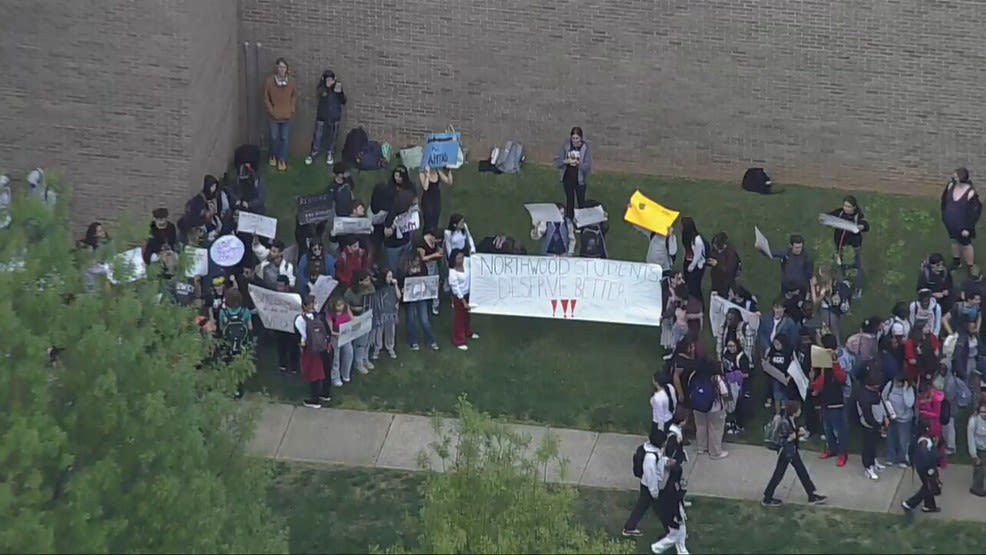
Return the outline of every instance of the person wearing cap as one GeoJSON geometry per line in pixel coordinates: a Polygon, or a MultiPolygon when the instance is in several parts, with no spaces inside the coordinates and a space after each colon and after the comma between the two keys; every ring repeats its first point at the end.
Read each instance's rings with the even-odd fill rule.
{"type": "Polygon", "coordinates": [[[819,458],[826,459],[837,456],[837,466],[842,467],[847,464],[848,432],[848,424],[845,406],[844,389],[848,376],[835,357],[836,341],[833,335],[827,334],[821,337],[821,346],[813,345],[811,349],[811,367],[816,376],[811,385],[812,394],[818,398],[822,411],[822,418],[827,447],[819,458]]]}
{"type": "Polygon", "coordinates": [[[338,129],[346,99],[341,82],[337,81],[333,70],[324,70],[316,89],[316,95],[318,102],[310,153],[305,161],[306,165],[311,165],[314,159],[320,155],[323,145],[327,151],[326,158],[327,165],[334,165],[334,153],[338,129]]]}
{"type": "Polygon", "coordinates": [[[152,215],[153,220],[150,224],[149,235],[145,247],[143,255],[145,263],[149,264],[158,260],[158,256],[164,245],[168,245],[173,249],[177,249],[177,229],[174,223],[169,220],[169,212],[167,208],[161,207],[153,210],[152,215]]]}

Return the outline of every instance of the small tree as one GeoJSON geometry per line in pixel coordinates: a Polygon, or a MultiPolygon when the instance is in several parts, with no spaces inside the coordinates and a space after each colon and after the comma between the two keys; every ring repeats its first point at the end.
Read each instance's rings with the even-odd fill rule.
{"type": "MultiPolygon", "coordinates": [[[[12,225],[0,234],[0,442],[0,552],[284,552],[287,542],[281,525],[266,506],[269,464],[245,456],[244,447],[252,432],[253,412],[230,398],[236,383],[253,370],[246,359],[227,366],[209,363],[210,341],[194,325],[194,313],[159,298],[154,268],[143,281],[87,289],[81,276],[97,256],[112,259],[114,252],[78,255],[67,227],[67,198],[63,196],[53,211],[32,200],[15,198],[12,225]]],[[[117,277],[127,270],[116,265],[117,277]]]]}
{"type": "Polygon", "coordinates": [[[588,533],[575,519],[576,488],[546,484],[545,477],[549,463],[560,462],[557,437],[550,435],[530,458],[527,454],[531,439],[475,410],[463,397],[459,399],[459,427],[454,437],[441,429],[441,422],[436,419],[436,428],[442,440],[432,447],[442,460],[445,472],[430,474],[424,486],[424,502],[418,515],[407,519],[405,530],[413,546],[392,547],[392,553],[407,549],[422,553],[633,553],[633,544],[588,533]]]}

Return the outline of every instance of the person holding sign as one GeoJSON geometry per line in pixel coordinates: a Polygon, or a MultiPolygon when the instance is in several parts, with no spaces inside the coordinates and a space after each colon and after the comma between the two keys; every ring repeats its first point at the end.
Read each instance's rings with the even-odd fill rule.
{"type": "Polygon", "coordinates": [[[290,262],[286,260],[283,254],[284,246],[283,242],[275,239],[271,244],[268,256],[258,267],[257,272],[267,287],[272,289],[276,287],[280,277],[286,278],[290,289],[294,289],[296,277],[294,267],[290,262]]]}
{"type": "Polygon", "coordinates": [[[371,347],[372,353],[370,358],[374,360],[379,359],[381,353],[385,348],[391,359],[396,359],[395,342],[396,329],[401,293],[392,270],[384,268],[378,269],[374,281],[375,292],[371,300],[371,305],[373,312],[372,343],[371,347]]]}
{"type": "Polygon", "coordinates": [[[836,249],[837,264],[844,269],[843,260],[843,247],[852,247],[854,252],[854,262],[852,267],[856,269],[856,276],[854,282],[854,293],[857,298],[861,296],[864,276],[862,260],[862,234],[869,231],[870,227],[859,207],[857,199],[852,195],[848,195],[843,200],[842,207],[827,214],[849,223],[858,228],[857,232],[835,227],[833,237],[836,249]]]}
{"type": "Polygon", "coordinates": [[[805,249],[805,242],[803,236],[793,233],[789,238],[789,249],[771,249],[770,254],[772,258],[780,260],[782,273],[781,284],[795,284],[801,292],[801,297],[807,297],[814,274],[814,264],[810,255],[805,249]]]}
{"type": "Polygon", "coordinates": [[[569,139],[562,146],[554,159],[554,165],[561,170],[561,181],[566,200],[565,205],[565,218],[570,221],[574,221],[574,212],[576,208],[584,208],[585,204],[588,181],[588,177],[592,166],[592,158],[588,143],[584,139],[582,128],[576,126],[571,129],[569,139]]]}
{"type": "Polygon", "coordinates": [[[821,337],[821,347],[813,346],[811,352],[811,366],[815,377],[811,385],[812,394],[818,397],[822,412],[822,420],[827,446],[826,450],[820,455],[819,459],[826,459],[837,456],[837,466],[842,467],[847,464],[848,434],[848,423],[846,414],[844,389],[848,379],[846,370],[841,367],[835,355],[837,344],[833,335],[827,334],[821,337]]]}
{"type": "MultiPolygon", "coordinates": [[[[343,295],[353,317],[358,317],[371,308],[371,299],[375,292],[375,288],[370,274],[364,270],[358,270],[353,275],[352,282],[343,295]]],[[[369,361],[370,333],[353,339],[353,352],[354,364],[358,372],[365,375],[375,366],[369,361]]]]}
{"type": "MultiPolygon", "coordinates": [[[[351,373],[353,362],[353,344],[352,342],[335,347],[332,361],[331,378],[333,387],[342,387],[344,383],[349,383],[351,379],[351,373]]],[[[340,334],[340,326],[352,320],[353,315],[348,304],[341,297],[333,302],[332,309],[326,316],[327,323],[331,326],[331,335],[336,339],[340,334]]]]}
{"type": "MultiPolygon", "coordinates": [[[[420,301],[405,302],[407,340],[411,351],[417,351],[421,348],[418,343],[418,324],[422,329],[425,340],[433,350],[438,351],[439,347],[434,337],[428,313],[428,300],[418,300],[420,301]]],[[[419,253],[412,253],[407,259],[398,280],[398,285],[401,291],[402,299],[405,295],[405,284],[407,278],[423,277],[432,275],[425,262],[423,262],[419,253]]]]}
{"type": "Polygon", "coordinates": [[[464,251],[460,250],[452,252],[449,273],[449,282],[452,294],[453,314],[453,343],[459,350],[468,351],[467,338],[478,339],[479,335],[472,331],[471,324],[469,299],[470,285],[470,273],[464,251]]]}
{"type": "Polygon", "coordinates": [[[452,186],[453,178],[451,171],[425,167],[419,173],[419,178],[423,189],[420,201],[420,207],[422,212],[424,229],[438,229],[442,206],[441,201],[441,183],[452,186]]]}
{"type": "Polygon", "coordinates": [[[304,297],[302,305],[303,312],[295,320],[294,325],[300,337],[300,359],[301,375],[310,385],[310,397],[303,402],[305,406],[311,408],[321,408],[323,404],[331,401],[331,386],[327,379],[323,363],[323,354],[331,350],[331,346],[326,322],[315,313],[315,300],[313,296],[304,297]]]}

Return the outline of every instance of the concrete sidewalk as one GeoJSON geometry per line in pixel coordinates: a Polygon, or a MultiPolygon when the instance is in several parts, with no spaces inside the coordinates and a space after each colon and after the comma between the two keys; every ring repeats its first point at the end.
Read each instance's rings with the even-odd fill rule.
{"type": "MultiPolygon", "coordinates": [[[[312,409],[284,404],[271,404],[264,407],[251,448],[251,453],[284,461],[298,461],[418,471],[421,453],[426,453],[432,469],[441,470],[440,460],[429,447],[437,438],[430,418],[416,415],[331,409],[312,409]]],[[[631,473],[632,454],[644,437],[563,429],[551,429],[560,438],[560,452],[568,467],[564,481],[558,464],[548,470],[548,480],[586,487],[636,491],[639,483],[631,473]]],[[[909,469],[889,468],[881,472],[879,482],[864,478],[858,455],[851,457],[848,466],[839,469],[833,459],[822,461],[806,453],[805,463],[816,485],[828,498],[828,505],[840,508],[876,512],[901,513],[900,502],[918,489],[918,481],[909,469]]],[[[776,454],[762,447],[728,443],[724,446],[730,453],[726,459],[714,460],[705,455],[697,456],[689,447],[688,491],[697,495],[759,501],[775,464],[776,454]]],[[[986,499],[973,496],[968,492],[971,476],[970,466],[950,465],[943,472],[943,495],[939,497],[942,513],[920,517],[986,522],[986,499]]],[[[785,502],[806,503],[807,497],[797,480],[794,470],[790,468],[775,496],[785,502]]],[[[532,437],[532,448],[536,448],[550,428],[541,426],[515,425],[516,429],[532,437]]],[[[457,424],[454,418],[443,421],[450,429],[457,424]]]]}

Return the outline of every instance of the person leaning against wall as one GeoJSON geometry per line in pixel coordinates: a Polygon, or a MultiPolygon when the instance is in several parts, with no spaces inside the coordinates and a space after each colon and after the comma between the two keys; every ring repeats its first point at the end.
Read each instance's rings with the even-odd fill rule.
{"type": "Polygon", "coordinates": [[[283,58],[278,58],[275,63],[275,71],[265,80],[264,99],[270,122],[269,164],[284,172],[287,168],[286,163],[291,120],[295,114],[297,99],[297,84],[295,80],[289,73],[289,67],[287,61],[283,58]]]}

